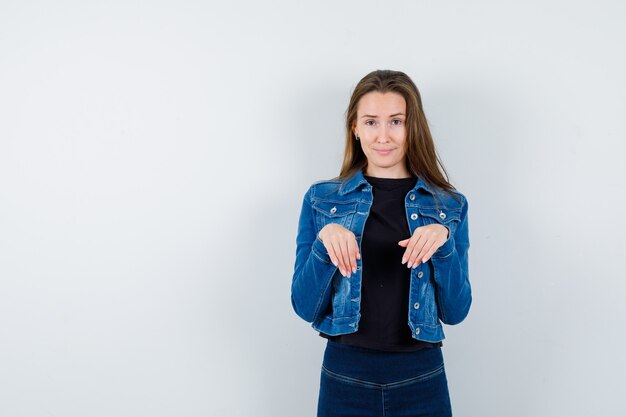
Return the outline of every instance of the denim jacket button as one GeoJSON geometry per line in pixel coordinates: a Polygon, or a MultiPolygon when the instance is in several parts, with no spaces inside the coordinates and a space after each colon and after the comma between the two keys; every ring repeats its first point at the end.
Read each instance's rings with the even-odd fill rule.
{"type": "Polygon", "coordinates": [[[336,206],[335,206],[331,208],[330,211],[331,214],[334,214],[337,210],[336,206]]]}
{"type": "Polygon", "coordinates": [[[417,278],[422,278],[423,276],[423,271],[419,271],[417,275],[419,277],[417,278]]]}
{"type": "Polygon", "coordinates": [[[409,199],[413,201],[414,199],[415,201],[415,196],[414,194],[410,194],[409,197],[409,199]]]}
{"type": "Polygon", "coordinates": [[[413,220],[416,220],[418,217],[417,213],[412,213],[414,214],[411,214],[410,218],[413,220]]]}
{"type": "Polygon", "coordinates": [[[416,302],[414,305],[415,310],[416,309],[419,309],[420,304],[418,303],[420,302],[416,302]]]}
{"type": "Polygon", "coordinates": [[[445,219],[446,218],[446,214],[444,212],[440,212],[440,213],[439,215],[441,219],[445,219]]]}
{"type": "Polygon", "coordinates": [[[418,328],[416,328],[415,333],[416,335],[420,333],[420,329],[418,328]]]}

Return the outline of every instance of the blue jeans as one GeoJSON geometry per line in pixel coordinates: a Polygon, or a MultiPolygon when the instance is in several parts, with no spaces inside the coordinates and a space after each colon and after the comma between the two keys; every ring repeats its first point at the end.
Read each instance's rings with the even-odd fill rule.
{"type": "Polygon", "coordinates": [[[317,417],[408,417],[427,416],[448,417],[452,416],[451,407],[441,347],[428,348],[412,352],[387,352],[348,345],[328,340],[324,354],[321,374],[317,417]]]}

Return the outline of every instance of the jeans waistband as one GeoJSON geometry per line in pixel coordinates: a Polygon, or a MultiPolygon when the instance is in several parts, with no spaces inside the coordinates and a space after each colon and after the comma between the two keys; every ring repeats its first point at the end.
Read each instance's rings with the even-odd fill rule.
{"type": "Polygon", "coordinates": [[[387,352],[350,345],[328,340],[323,359],[323,367],[335,373],[349,377],[380,384],[386,384],[404,380],[426,374],[442,366],[444,362],[441,347],[427,348],[410,352],[387,352]]]}

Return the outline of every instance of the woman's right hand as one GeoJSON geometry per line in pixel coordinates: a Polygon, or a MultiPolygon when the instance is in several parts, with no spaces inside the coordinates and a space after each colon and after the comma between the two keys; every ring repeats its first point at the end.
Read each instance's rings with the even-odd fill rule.
{"type": "Polygon", "coordinates": [[[333,223],[329,223],[321,229],[318,235],[325,247],[333,264],[339,267],[340,271],[343,276],[350,277],[351,272],[356,272],[356,260],[361,258],[359,248],[354,233],[339,224],[333,223]]]}

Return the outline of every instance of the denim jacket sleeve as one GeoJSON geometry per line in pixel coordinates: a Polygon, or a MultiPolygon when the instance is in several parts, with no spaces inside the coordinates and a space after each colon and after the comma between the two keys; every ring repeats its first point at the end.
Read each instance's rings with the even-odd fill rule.
{"type": "Polygon", "coordinates": [[[304,197],[300,214],[296,242],[296,257],[291,289],[291,302],[296,313],[307,322],[314,322],[328,305],[330,301],[331,283],[332,278],[337,268],[331,261],[324,245],[317,235],[314,214],[311,202],[312,187],[310,187],[304,197]]]}
{"type": "Polygon", "coordinates": [[[431,257],[434,268],[434,278],[436,285],[436,294],[440,320],[444,323],[450,325],[457,324],[464,320],[469,311],[472,299],[468,268],[469,233],[468,224],[468,206],[466,198],[462,197],[464,203],[461,210],[460,221],[454,233],[449,235],[447,240],[431,257]]]}

